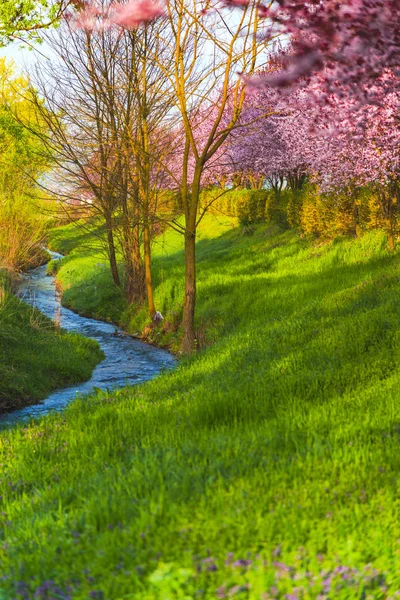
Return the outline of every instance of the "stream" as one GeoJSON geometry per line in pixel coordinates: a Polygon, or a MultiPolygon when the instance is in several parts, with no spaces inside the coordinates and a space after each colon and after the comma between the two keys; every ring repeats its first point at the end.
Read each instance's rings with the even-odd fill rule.
{"type": "MultiPolygon", "coordinates": [[[[59,324],[64,330],[77,332],[98,341],[105,355],[105,359],[94,369],[91,379],[83,383],[60,389],[52,393],[44,400],[39,403],[0,416],[0,425],[10,425],[19,421],[42,416],[52,411],[61,410],[78,395],[88,394],[97,388],[109,390],[140,383],[153,378],[163,370],[172,368],[176,364],[176,360],[168,351],[151,346],[131,337],[112,324],[80,316],[74,312],[61,306],[61,299],[55,285],[55,278],[46,274],[46,264],[25,273],[19,289],[19,296],[27,303],[34,306],[59,324]]],[[[63,255],[48,251],[52,259],[60,259],[63,255]]]]}

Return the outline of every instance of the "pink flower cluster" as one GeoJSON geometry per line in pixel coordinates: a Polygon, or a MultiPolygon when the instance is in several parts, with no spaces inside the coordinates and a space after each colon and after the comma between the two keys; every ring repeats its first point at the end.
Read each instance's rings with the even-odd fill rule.
{"type": "Polygon", "coordinates": [[[135,29],[142,25],[150,22],[164,15],[164,9],[159,3],[148,0],[130,0],[125,3],[113,3],[109,7],[105,8],[94,3],[85,3],[82,7],[72,18],[73,26],[77,29],[81,29],[87,31],[94,31],[100,29],[107,29],[114,26],[118,26],[130,29],[135,29]]]}
{"type": "Polygon", "coordinates": [[[370,101],[371,89],[380,86],[389,91],[399,87],[400,75],[400,0],[326,0],[307,2],[299,0],[278,0],[270,8],[264,7],[262,15],[270,20],[271,28],[290,36],[293,51],[287,55],[285,68],[278,74],[271,73],[257,80],[257,86],[291,86],[295,83],[318,72],[326,96],[332,93],[343,94],[356,99],[361,103],[370,101]],[[389,70],[395,75],[390,81],[384,81],[384,74],[389,70]]]}
{"type": "Polygon", "coordinates": [[[234,134],[230,150],[234,167],[241,172],[259,175],[269,182],[282,178],[289,186],[291,180],[298,180],[305,176],[317,182],[323,190],[344,190],[350,186],[357,187],[368,184],[376,184],[387,187],[400,180],[400,90],[396,88],[395,74],[386,71],[369,89],[370,99],[361,104],[358,97],[348,95],[345,91],[327,96],[323,73],[316,75],[303,86],[284,93],[280,90],[265,86],[248,95],[241,121],[243,128],[234,134]]]}

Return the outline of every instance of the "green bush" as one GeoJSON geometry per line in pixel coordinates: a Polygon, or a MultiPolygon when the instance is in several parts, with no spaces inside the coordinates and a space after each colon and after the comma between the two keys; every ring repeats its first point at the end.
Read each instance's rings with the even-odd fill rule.
{"type": "MultiPolygon", "coordinates": [[[[296,207],[293,198],[288,204],[288,220],[290,225],[300,224],[302,231],[306,234],[313,234],[325,239],[333,239],[338,236],[347,235],[359,237],[363,233],[372,229],[381,229],[387,232],[387,223],[383,215],[382,206],[376,186],[369,186],[326,193],[321,193],[316,185],[307,185],[296,200],[296,207]]],[[[399,226],[398,219],[395,214],[393,226],[394,234],[398,233],[399,226]]]]}
{"type": "Polygon", "coordinates": [[[236,201],[236,208],[237,216],[241,225],[245,226],[265,221],[266,217],[266,210],[268,194],[263,190],[239,190],[235,193],[239,196],[236,201]]]}
{"type": "Polygon", "coordinates": [[[263,190],[237,189],[229,190],[225,190],[215,188],[203,191],[201,198],[201,204],[203,208],[207,207],[210,212],[238,218],[240,224],[244,226],[262,222],[266,220],[266,211],[267,203],[270,203],[270,192],[263,190]]]}
{"type": "MultiPolygon", "coordinates": [[[[247,226],[262,222],[273,223],[294,228],[299,226],[304,234],[317,236],[327,240],[340,236],[358,237],[363,233],[372,229],[388,230],[388,225],[382,210],[382,200],[379,186],[367,186],[326,193],[321,193],[316,184],[308,183],[295,193],[288,187],[277,192],[273,190],[241,189],[224,190],[218,187],[203,191],[200,204],[214,214],[237,217],[241,226],[247,226]]],[[[399,218],[395,215],[393,225],[394,234],[399,234],[399,218]]]]}
{"type": "Polygon", "coordinates": [[[47,228],[52,223],[52,219],[42,214],[40,207],[24,194],[10,194],[0,196],[0,265],[11,271],[21,271],[41,264],[46,260],[47,255],[42,246],[47,228]]]}

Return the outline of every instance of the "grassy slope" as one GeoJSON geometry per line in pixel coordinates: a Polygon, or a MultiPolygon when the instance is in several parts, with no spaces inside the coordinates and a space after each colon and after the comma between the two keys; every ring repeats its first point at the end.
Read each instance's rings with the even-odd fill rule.
{"type": "MultiPolygon", "coordinates": [[[[65,259],[53,263],[49,268],[56,272],[63,289],[63,304],[82,314],[117,322],[131,333],[141,332],[149,320],[146,308],[132,306],[128,309],[119,291],[113,286],[107,259],[102,250],[101,239],[93,239],[88,232],[72,224],[52,231],[49,241],[50,248],[67,255],[65,259]]],[[[167,332],[158,331],[159,341],[177,350],[180,340],[180,331],[174,327],[180,322],[182,297],[184,292],[183,279],[183,237],[177,232],[170,230],[155,240],[153,247],[153,276],[156,306],[168,320],[167,332]]],[[[235,219],[224,217],[217,218],[210,216],[205,218],[199,230],[198,238],[199,242],[198,253],[204,269],[214,270],[214,262],[223,249],[237,243],[236,234],[230,234],[237,223],[235,219]],[[228,234],[226,239],[220,239],[223,234],[228,234]]],[[[219,325],[211,313],[206,330],[202,319],[199,320],[199,336],[202,343],[209,343],[215,340],[215,328],[219,325]]],[[[101,236],[101,230],[94,228],[95,234],[101,236]]],[[[199,289],[201,294],[202,281],[200,273],[199,289]]]]}
{"type": "Polygon", "coordinates": [[[51,321],[38,311],[22,302],[7,292],[0,300],[0,413],[27,405],[43,399],[54,389],[89,379],[93,369],[103,356],[96,342],[75,334],[68,334],[56,328],[51,321]]]}
{"type": "MultiPolygon", "coordinates": [[[[391,598],[400,587],[400,464],[399,460],[400,410],[400,353],[399,254],[388,255],[382,234],[373,231],[359,241],[345,240],[317,248],[290,232],[280,234],[260,227],[251,237],[230,229],[218,238],[206,237],[199,242],[199,322],[210,325],[215,344],[191,360],[182,361],[177,370],[147,384],[73,403],[63,416],[53,415],[29,427],[1,434],[3,539],[0,556],[4,577],[0,587],[15,593],[16,581],[22,598],[67,598],[70,588],[73,599],[100,598],[108,599],[137,598],[161,600],[234,597],[255,599],[346,598],[391,598]]],[[[170,315],[181,295],[182,253],[177,251],[156,260],[157,295],[170,315]],[[164,284],[159,269],[164,265],[164,284]]],[[[91,274],[90,258],[75,256],[63,268],[91,274]]],[[[93,271],[91,285],[100,276],[93,271]]]]}

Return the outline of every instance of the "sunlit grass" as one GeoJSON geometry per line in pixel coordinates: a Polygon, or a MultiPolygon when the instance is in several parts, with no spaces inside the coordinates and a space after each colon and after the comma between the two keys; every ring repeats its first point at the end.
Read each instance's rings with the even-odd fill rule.
{"type": "MultiPolygon", "coordinates": [[[[384,235],[373,231],[360,240],[342,240],[321,247],[300,239],[297,234],[258,227],[251,236],[229,226],[218,236],[199,240],[199,287],[198,326],[210,347],[181,362],[177,369],[141,386],[74,402],[65,412],[1,435],[2,540],[0,558],[5,578],[0,583],[6,598],[102,598],[107,599],[138,598],[160,600],[213,598],[283,599],[392,598],[400,587],[399,565],[400,515],[399,491],[400,391],[400,303],[399,255],[387,253],[384,235]]],[[[183,256],[176,246],[169,255],[160,253],[155,257],[156,296],[169,319],[182,300],[183,256]]],[[[81,277],[77,286],[83,288],[85,258],[76,251],[59,273],[74,292],[74,272],[81,277]]],[[[100,274],[87,257],[88,285],[100,284],[100,274]]]]}

